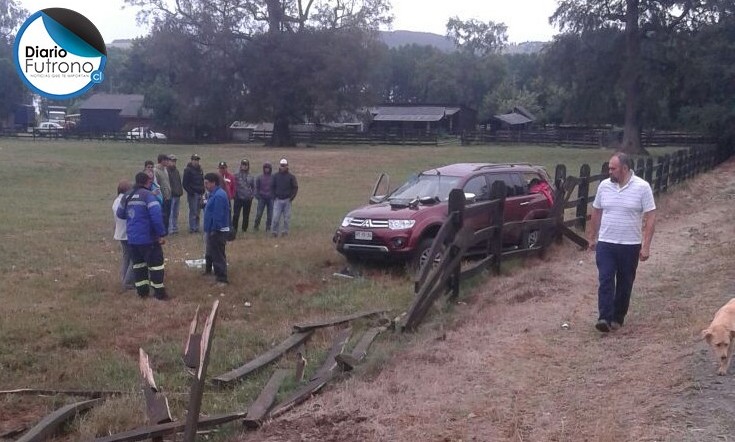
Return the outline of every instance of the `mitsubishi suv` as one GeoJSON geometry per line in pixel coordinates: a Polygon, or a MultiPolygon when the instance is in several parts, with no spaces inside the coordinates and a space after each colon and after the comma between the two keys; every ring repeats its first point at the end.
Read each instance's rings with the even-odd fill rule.
{"type": "MultiPolygon", "coordinates": [[[[352,262],[368,260],[391,260],[408,262],[411,269],[417,269],[425,263],[434,238],[448,215],[448,200],[451,189],[463,189],[468,204],[490,200],[490,190],[495,181],[502,181],[506,184],[507,194],[504,210],[504,222],[545,218],[549,216],[552,204],[553,194],[548,174],[542,167],[524,163],[499,164],[487,163],[458,163],[423,171],[393,191],[381,196],[375,195],[387,176],[382,173],[376,185],[369,204],[353,210],[346,215],[333,237],[335,248],[352,262]]],[[[536,230],[525,231],[520,227],[503,229],[503,246],[531,248],[538,244],[540,232],[536,230]]],[[[475,231],[491,226],[490,216],[481,216],[476,219],[465,219],[465,225],[470,225],[475,231]]]]}

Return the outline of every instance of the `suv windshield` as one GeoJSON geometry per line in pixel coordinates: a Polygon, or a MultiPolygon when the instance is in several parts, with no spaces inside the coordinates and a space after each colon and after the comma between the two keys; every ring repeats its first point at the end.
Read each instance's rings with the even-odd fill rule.
{"type": "Polygon", "coordinates": [[[461,177],[440,175],[427,175],[421,174],[410,179],[390,195],[388,201],[420,199],[436,197],[440,201],[447,201],[451,190],[456,187],[461,177]]]}

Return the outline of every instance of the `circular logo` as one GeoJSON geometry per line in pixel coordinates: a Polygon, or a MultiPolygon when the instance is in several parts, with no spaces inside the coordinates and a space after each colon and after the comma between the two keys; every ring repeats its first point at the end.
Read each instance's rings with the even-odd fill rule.
{"type": "Polygon", "coordinates": [[[14,60],[19,76],[30,89],[46,98],[61,100],[79,96],[104,79],[103,73],[107,57],[105,44],[97,28],[85,17],[75,11],[63,8],[48,8],[35,13],[26,20],[16,36],[14,48],[14,60]]]}

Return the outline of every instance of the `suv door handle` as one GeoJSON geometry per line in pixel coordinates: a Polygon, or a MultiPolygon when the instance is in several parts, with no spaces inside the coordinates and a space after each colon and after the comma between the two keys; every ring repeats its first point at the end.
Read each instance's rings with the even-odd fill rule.
{"type": "Polygon", "coordinates": [[[518,205],[522,206],[525,206],[531,203],[530,201],[524,201],[526,202],[522,202],[518,205]]]}

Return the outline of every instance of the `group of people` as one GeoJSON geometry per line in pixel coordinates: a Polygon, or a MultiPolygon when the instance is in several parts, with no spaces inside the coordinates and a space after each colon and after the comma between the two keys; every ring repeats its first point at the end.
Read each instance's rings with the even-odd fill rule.
{"type": "Polygon", "coordinates": [[[257,200],[257,210],[253,228],[258,232],[264,211],[266,215],[265,231],[275,237],[288,235],[291,217],[291,205],[298,192],[297,178],[289,171],[288,161],[283,157],[279,162],[279,170],[274,175],[270,162],[263,163],[263,173],[256,177],[251,174],[249,159],[242,159],[237,173],[232,175],[224,161],[219,162],[218,172],[204,173],[200,164],[201,158],[197,153],[192,155],[181,177],[176,165],[176,155],[158,154],[157,164],[146,160],[143,170],[136,175],[133,186],[127,179],[118,183],[117,195],[112,207],[115,219],[114,239],[120,241],[122,251],[121,278],[124,289],[135,289],[140,297],[148,296],[152,287],[155,299],[164,300],[168,299],[163,280],[164,264],[162,247],[166,236],[178,233],[178,221],[180,200],[186,190],[188,207],[188,227],[190,233],[205,232],[205,275],[213,274],[218,284],[228,284],[226,254],[225,250],[227,241],[234,239],[242,216],[241,230],[247,233],[253,199],[257,200]]]}

